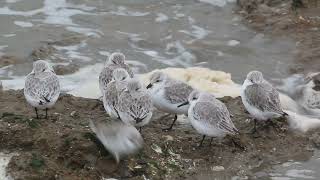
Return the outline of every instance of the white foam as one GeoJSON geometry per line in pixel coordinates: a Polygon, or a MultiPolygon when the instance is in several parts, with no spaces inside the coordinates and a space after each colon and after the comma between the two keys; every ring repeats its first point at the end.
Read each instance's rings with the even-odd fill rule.
{"type": "Polygon", "coordinates": [[[21,21],[14,21],[14,24],[21,27],[33,27],[33,24],[29,22],[21,21]]]}
{"type": "MultiPolygon", "coordinates": [[[[44,8],[43,6],[42,11],[46,16],[47,14],[46,20],[45,18],[44,23],[50,24],[67,25],[77,25],[72,21],[71,17],[75,15],[83,14],[88,15],[94,15],[94,13],[89,13],[82,10],[76,9],[74,9],[73,5],[67,3],[66,0],[53,0],[55,1],[49,0],[45,0],[44,3],[44,8]]],[[[84,7],[84,6],[85,5],[81,6],[84,7]]]]}
{"type": "Polygon", "coordinates": [[[13,37],[17,35],[15,34],[4,34],[1,36],[6,37],[13,37]]]}
{"type": "Polygon", "coordinates": [[[191,17],[189,15],[188,19],[190,26],[191,24],[191,29],[192,29],[191,31],[183,30],[178,31],[181,32],[193,37],[195,38],[197,38],[191,41],[188,42],[191,43],[195,40],[199,40],[204,38],[209,34],[212,32],[209,30],[207,30],[199,26],[194,24],[195,22],[195,20],[191,17]]]}
{"type": "Polygon", "coordinates": [[[43,11],[42,9],[38,9],[29,11],[21,11],[11,10],[9,7],[5,6],[3,7],[1,7],[0,10],[0,15],[10,15],[23,16],[27,17],[35,15],[42,12],[43,11]]]}
{"type": "Polygon", "coordinates": [[[159,57],[159,53],[155,51],[150,51],[152,50],[148,51],[143,51],[143,53],[152,57],[159,57]]]}
{"type": "Polygon", "coordinates": [[[80,60],[85,61],[87,62],[92,60],[92,58],[82,54],[81,51],[81,49],[84,49],[87,45],[86,41],[84,40],[79,43],[79,44],[68,46],[54,46],[55,48],[68,56],[69,61],[76,60],[80,60]]]}
{"type": "Polygon", "coordinates": [[[126,7],[122,6],[119,6],[117,9],[117,11],[111,11],[110,14],[121,16],[131,16],[136,17],[145,16],[150,14],[149,12],[145,12],[129,11],[126,7]]]}
{"type": "Polygon", "coordinates": [[[198,0],[201,2],[207,3],[212,5],[221,7],[225,6],[228,2],[235,2],[235,0],[198,0]]]}
{"type": "Polygon", "coordinates": [[[240,44],[240,42],[236,40],[232,40],[228,41],[227,45],[228,43],[228,46],[236,46],[240,44]]]}
{"type": "Polygon", "coordinates": [[[110,56],[112,54],[110,52],[106,51],[99,51],[98,53],[101,55],[106,56],[110,56]]]}
{"type": "Polygon", "coordinates": [[[308,179],[312,179],[316,178],[310,175],[307,174],[311,174],[314,172],[311,170],[304,169],[302,170],[290,169],[292,170],[288,170],[286,174],[287,176],[297,178],[308,179]]]}
{"type": "Polygon", "coordinates": [[[157,17],[158,16],[155,20],[157,22],[164,22],[168,20],[169,19],[168,16],[162,13],[157,13],[157,17]]]}
{"type": "Polygon", "coordinates": [[[102,31],[89,28],[79,27],[73,26],[69,26],[65,28],[67,29],[67,30],[81,34],[83,34],[89,37],[92,37],[99,38],[105,34],[102,31]]]}
{"type": "Polygon", "coordinates": [[[216,97],[220,97],[227,96],[236,97],[240,95],[240,85],[234,83],[231,79],[231,74],[220,71],[216,71],[205,68],[195,67],[189,68],[170,68],[155,70],[149,73],[141,75],[141,78],[147,85],[149,81],[149,76],[155,71],[161,71],[167,74],[171,77],[182,81],[187,83],[197,89],[208,92],[213,93],[216,97]]]}
{"type": "Polygon", "coordinates": [[[84,97],[88,98],[92,98],[96,99],[100,97],[101,95],[99,90],[98,81],[99,74],[104,66],[100,63],[94,65],[88,66],[84,68],[82,68],[77,72],[73,74],[61,77],[61,82],[62,86],[64,86],[68,85],[69,94],[76,96],[84,97]]]}
{"type": "Polygon", "coordinates": [[[0,48],[0,50],[3,50],[9,46],[7,45],[1,45],[0,48]]]}
{"type": "Polygon", "coordinates": [[[22,0],[6,0],[7,3],[15,3],[20,1],[22,0]]]}

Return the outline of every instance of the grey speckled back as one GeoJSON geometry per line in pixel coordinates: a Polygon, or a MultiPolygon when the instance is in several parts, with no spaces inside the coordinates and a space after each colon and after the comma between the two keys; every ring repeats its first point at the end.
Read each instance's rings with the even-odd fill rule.
{"type": "Polygon", "coordinates": [[[175,80],[169,79],[167,79],[165,84],[164,91],[165,89],[164,98],[166,98],[170,103],[174,104],[181,103],[188,101],[188,98],[190,94],[194,89],[189,85],[183,82],[175,80]]]}
{"type": "Polygon", "coordinates": [[[272,87],[269,83],[261,83],[259,84],[254,84],[247,86],[245,90],[244,91],[246,98],[247,102],[251,105],[264,112],[272,112],[282,114],[284,113],[281,108],[280,100],[278,91],[272,87]]]}

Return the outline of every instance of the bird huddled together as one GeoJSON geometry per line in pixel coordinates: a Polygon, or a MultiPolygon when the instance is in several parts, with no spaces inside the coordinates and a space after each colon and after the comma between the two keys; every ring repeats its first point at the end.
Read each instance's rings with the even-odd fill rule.
{"type": "MultiPolygon", "coordinates": [[[[133,72],[128,64],[126,64],[124,54],[116,52],[111,54],[99,76],[99,85],[102,96],[103,106],[108,115],[113,118],[118,126],[122,123],[125,127],[126,135],[129,146],[136,150],[138,146],[142,146],[143,141],[140,133],[143,127],[150,123],[153,113],[154,108],[166,113],[173,114],[174,118],[170,126],[163,129],[165,131],[172,130],[178,115],[187,115],[191,125],[197,132],[203,136],[199,146],[201,146],[206,136],[213,138],[224,138],[226,135],[235,136],[240,133],[232,121],[231,115],[226,105],[215,97],[213,94],[201,91],[181,81],[172,78],[163,72],[157,71],[152,74],[149,79],[149,83],[146,87],[133,72]],[[136,137],[133,141],[133,136],[136,137]]],[[[241,95],[242,101],[246,109],[254,119],[254,132],[258,121],[269,121],[273,119],[287,115],[281,107],[278,91],[268,82],[264,79],[262,73],[258,71],[251,71],[248,74],[242,86],[241,95]]],[[[27,101],[35,110],[37,119],[39,118],[38,109],[46,109],[46,118],[48,118],[47,110],[53,106],[58,99],[60,92],[60,86],[58,77],[50,67],[46,61],[39,60],[33,63],[33,70],[26,78],[25,83],[24,94],[27,101]]],[[[102,123],[96,123],[91,120],[90,125],[92,129],[108,150],[115,151],[116,148],[108,147],[115,142],[108,141],[108,134],[121,133],[102,123]]],[[[119,160],[119,153],[113,152],[117,160],[119,160]]],[[[124,150],[127,146],[121,145],[124,150]]],[[[118,134],[118,138],[122,136],[118,134]]]]}

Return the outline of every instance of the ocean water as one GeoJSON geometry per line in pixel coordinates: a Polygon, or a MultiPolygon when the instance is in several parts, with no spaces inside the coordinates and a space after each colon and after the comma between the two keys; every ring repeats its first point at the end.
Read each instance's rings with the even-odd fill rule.
{"type": "MultiPolygon", "coordinates": [[[[173,77],[187,82],[197,88],[211,92],[220,97],[225,96],[239,96],[240,86],[249,70],[261,70],[268,79],[280,79],[288,76],[287,70],[289,65],[293,63],[293,58],[296,51],[296,41],[286,38],[275,38],[254,31],[244,25],[241,17],[234,13],[234,0],[166,0],[162,1],[150,0],[130,0],[126,1],[112,0],[2,0],[0,4],[0,55],[14,56],[23,61],[16,64],[0,68],[0,78],[5,89],[23,89],[25,75],[31,71],[32,67],[30,56],[33,50],[53,42],[60,42],[53,45],[54,51],[48,55],[47,59],[51,65],[60,64],[64,65],[75,64],[81,67],[76,73],[60,76],[63,91],[78,96],[96,98],[100,96],[98,88],[98,75],[109,54],[117,50],[125,53],[129,63],[140,76],[141,80],[145,82],[151,71],[161,69],[173,77]],[[70,41],[70,37],[77,40],[70,41]]],[[[275,171],[268,174],[269,179],[320,179],[313,166],[320,166],[318,152],[309,162],[297,162],[293,160],[293,164],[276,167],[275,171]]],[[[299,109],[299,105],[288,96],[282,95],[282,101],[288,111],[292,112],[292,123],[302,131],[308,130],[309,125],[299,124],[304,117],[308,123],[315,119],[294,113],[299,109]]],[[[0,162],[0,176],[5,172],[4,167],[11,155],[0,154],[5,159],[0,162]]]]}

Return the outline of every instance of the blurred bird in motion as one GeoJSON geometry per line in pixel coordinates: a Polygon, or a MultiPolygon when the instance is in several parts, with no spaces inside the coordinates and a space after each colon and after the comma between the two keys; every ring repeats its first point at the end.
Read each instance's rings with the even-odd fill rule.
{"type": "Polygon", "coordinates": [[[141,135],[135,127],[124,123],[121,121],[114,119],[106,121],[98,120],[90,120],[90,127],[100,141],[108,151],[112,154],[118,164],[120,160],[124,156],[132,154],[136,152],[143,147],[144,142],[141,135]]]}

